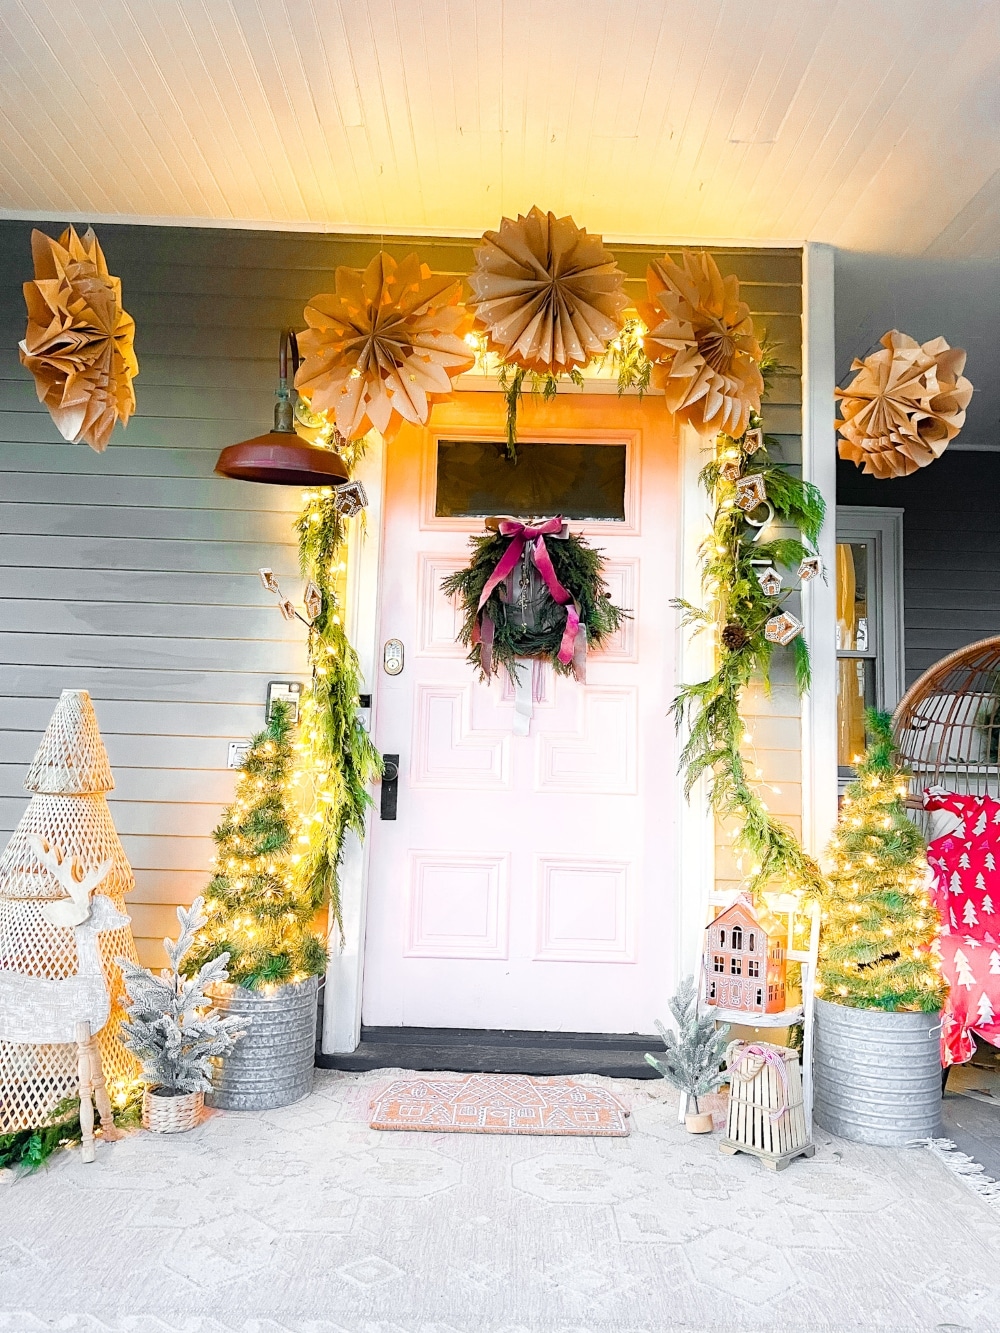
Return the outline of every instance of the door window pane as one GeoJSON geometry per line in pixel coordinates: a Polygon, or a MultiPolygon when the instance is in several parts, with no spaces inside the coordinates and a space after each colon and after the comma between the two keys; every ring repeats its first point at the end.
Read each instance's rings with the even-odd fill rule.
{"type": "Polygon", "coordinates": [[[479,517],[509,515],[521,518],[562,515],[568,519],[625,522],[626,445],[519,441],[517,463],[508,460],[502,441],[437,441],[437,477],[435,511],[437,517],[479,517]]]}

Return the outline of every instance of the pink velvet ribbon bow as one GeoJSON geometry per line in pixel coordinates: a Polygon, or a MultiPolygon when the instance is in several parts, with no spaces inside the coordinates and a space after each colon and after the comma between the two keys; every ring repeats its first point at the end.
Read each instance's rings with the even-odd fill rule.
{"type": "Polygon", "coordinates": [[[561,537],[566,536],[567,526],[560,515],[530,527],[514,519],[501,519],[496,526],[501,536],[513,538],[481,592],[477,610],[477,617],[471,640],[473,645],[480,643],[482,668],[487,678],[491,672],[494,623],[483,609],[493,591],[514,571],[527,545],[531,551],[532,559],[554,601],[566,607],[567,619],[557,656],[560,662],[567,665],[572,662],[577,680],[584,680],[587,648],[586,627],[581,623],[578,606],[558,578],[545,542],[546,536],[561,537]]]}

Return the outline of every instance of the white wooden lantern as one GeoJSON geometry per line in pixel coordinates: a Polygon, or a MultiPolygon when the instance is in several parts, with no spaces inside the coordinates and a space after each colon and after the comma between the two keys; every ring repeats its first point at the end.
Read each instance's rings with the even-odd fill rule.
{"type": "Polygon", "coordinates": [[[813,1157],[815,1148],[808,1138],[798,1051],[789,1048],[760,1043],[737,1042],[730,1043],[727,1059],[731,1077],[726,1137],[720,1142],[720,1152],[727,1154],[743,1152],[758,1156],[770,1170],[783,1170],[795,1156],[813,1157]]]}

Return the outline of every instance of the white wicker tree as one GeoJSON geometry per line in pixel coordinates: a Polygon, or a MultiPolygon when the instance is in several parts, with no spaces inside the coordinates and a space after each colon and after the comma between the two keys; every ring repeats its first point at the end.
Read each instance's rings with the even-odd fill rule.
{"type": "MultiPolygon", "coordinates": [[[[57,900],[73,901],[60,879],[39,852],[45,845],[71,866],[77,881],[107,862],[111,866],[99,889],[122,912],[125,896],[135,886],[132,871],[115,829],[105,795],[115,785],[88,692],[64,690],[23,784],[34,795],[0,859],[0,972],[57,981],[74,977],[78,971],[77,938],[72,924],[53,924],[51,906],[57,900]]],[[[74,1043],[32,1043],[0,1039],[0,1134],[38,1126],[63,1098],[77,1096],[79,1084],[78,1050],[74,1043]]],[[[111,995],[110,1016],[97,1038],[105,1075],[111,1088],[135,1079],[139,1066],[119,1040],[125,990],[115,958],[137,959],[132,932],[126,924],[97,935],[100,959],[111,995]]]]}

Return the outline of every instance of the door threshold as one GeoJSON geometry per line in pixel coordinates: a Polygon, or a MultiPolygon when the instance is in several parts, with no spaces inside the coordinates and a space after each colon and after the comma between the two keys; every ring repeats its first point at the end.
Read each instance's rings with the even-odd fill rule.
{"type": "Polygon", "coordinates": [[[657,1035],[402,1027],[362,1027],[360,1044],[354,1052],[337,1054],[317,1053],[316,1066],[355,1073],[384,1068],[465,1073],[519,1073],[540,1076],[589,1074],[642,1079],[660,1077],[644,1059],[645,1051],[658,1051],[663,1044],[657,1035]]]}

